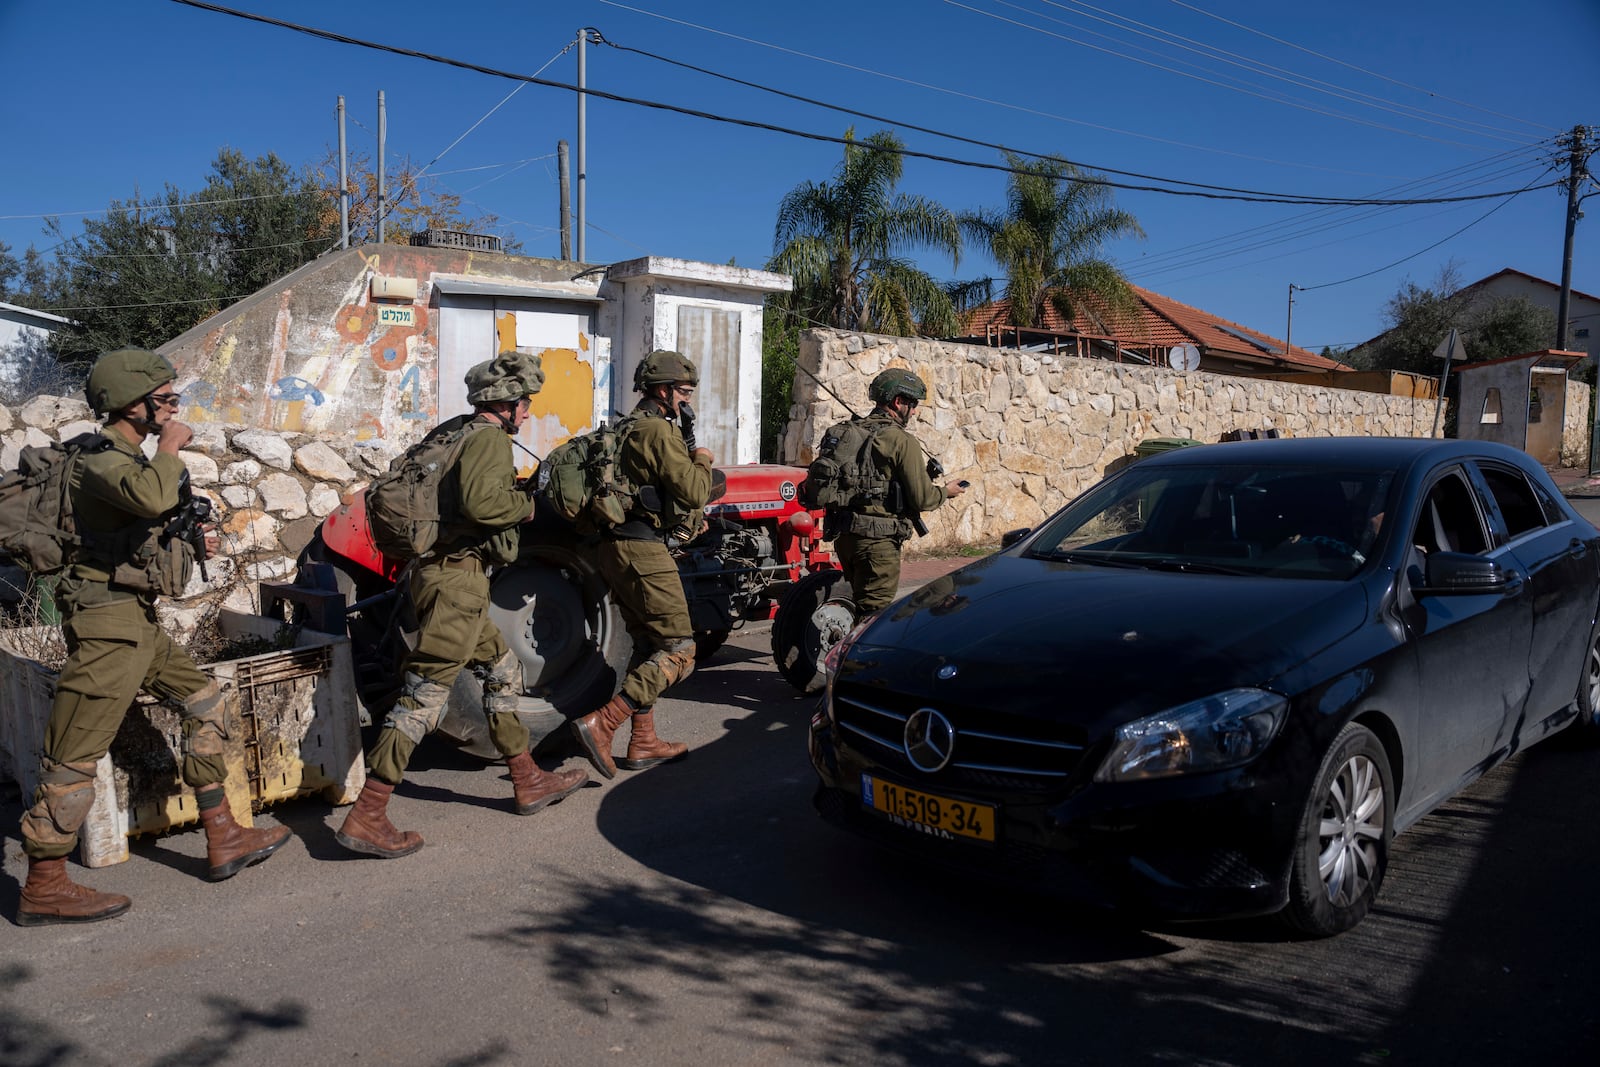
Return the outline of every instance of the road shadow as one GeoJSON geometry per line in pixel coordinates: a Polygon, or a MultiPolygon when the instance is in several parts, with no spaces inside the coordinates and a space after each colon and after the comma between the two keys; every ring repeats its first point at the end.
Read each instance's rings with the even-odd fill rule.
{"type": "Polygon", "coordinates": [[[485,940],[548,952],[562,995],[593,1013],[625,1012],[640,1025],[691,1009],[654,1000],[663,980],[686,996],[732,1001],[740,1039],[772,1045],[774,1053],[809,1061],[917,1063],[1283,1063],[1504,1062],[1536,1054],[1566,1060],[1593,1043],[1595,1010],[1585,996],[1596,923],[1581,902],[1600,855],[1600,822],[1587,817],[1586,796],[1600,757],[1548,745],[1512,762],[1400,838],[1380,905],[1362,926],[1336,939],[1300,942],[1269,921],[1147,924],[947,873],[890,855],[822,823],[810,806],[815,780],[804,745],[816,697],[798,697],[757,655],[698,670],[659,716],[722,714],[725,733],[678,765],[626,776],[605,792],[596,820],[611,845],[664,877],[662,887],[588,878],[574,908],[535,914],[485,940]]]}

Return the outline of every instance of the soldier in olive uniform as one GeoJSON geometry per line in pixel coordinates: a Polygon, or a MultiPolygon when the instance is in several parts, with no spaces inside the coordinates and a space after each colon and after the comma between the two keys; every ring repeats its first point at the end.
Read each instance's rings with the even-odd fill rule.
{"type": "Polygon", "coordinates": [[[959,483],[935,485],[921,443],[905,429],[920,402],[926,398],[926,386],[916,374],[904,368],[891,368],[877,375],[868,388],[875,407],[863,422],[880,428],[872,441],[872,461],[879,474],[898,487],[898,510],[891,510],[892,501],[874,502],[849,511],[834,543],[844,575],[855,595],[857,614],[862,617],[883,609],[895,599],[899,580],[902,546],[914,531],[910,515],[934,510],[946,500],[961,495],[966,487],[959,483]]]}
{"type": "MultiPolygon", "coordinates": [[[[73,512],[82,541],[56,591],[68,655],[59,677],[45,740],[39,786],[20,827],[29,866],[16,921],[23,926],[97,921],[122,914],[132,905],[128,897],[98,892],[71,882],[64,866],[94,799],[96,762],[107,753],[139,689],[180,707],[183,733],[182,780],[194,789],[207,842],[208,878],[218,882],[271,855],[289,838],[288,828],[248,829],[234,821],[224,790],[226,729],[220,690],[161,629],[154,609],[158,595],[182,592],[196,559],[192,545],[164,533],[165,521],[180,505],[186,467],[177,453],[193,438],[191,429],[174,418],[180,399],[171,384],[177,375],[168,360],[148,351],[127,348],[101,356],[88,375],[86,393],[92,408],[106,421],[102,434],[76,459],[68,481],[73,512]],[[159,438],[154,455],[147,459],[140,446],[151,434],[159,438]]],[[[209,556],[216,543],[208,533],[205,547],[209,556]]]]}
{"type": "Polygon", "coordinates": [[[690,448],[684,437],[693,417],[690,403],[699,379],[694,363],[679,353],[659,350],[648,354],[635,371],[634,389],[644,395],[629,417],[619,450],[618,465],[626,479],[645,490],[624,523],[604,532],[597,550],[599,568],[608,583],[634,642],[634,656],[620,693],[598,709],[573,723],[573,729],[587,756],[605,778],[614,778],[617,765],[637,771],[686,756],[687,745],[659,740],[653,727],[653,705],[663,692],[692,672],[695,647],[686,596],[666,539],[678,530],[693,536],[704,523],[703,510],[711,493],[713,458],[709,449],[690,448]],[[626,758],[613,760],[613,737],[619,726],[632,720],[626,758]],[[647,507],[653,497],[658,509],[647,507]]]}
{"type": "Polygon", "coordinates": [[[410,567],[409,590],[420,628],[414,649],[404,658],[401,693],[367,759],[369,778],[335,838],[348,849],[386,859],[415,853],[424,842],[417,832],[396,830],[386,815],[387,804],[420,740],[437,727],[458,674],[465,666],[483,679],[483,708],[493,743],[506,759],[513,785],[513,807],[518,814],[530,815],[580,789],[589,779],[582,770],[546,772],[536,765],[529,750],[530,734],[516,714],[523,683],[521,665],[490,618],[487,566],[510,564],[518,557],[519,525],[532,515],[530,496],[517,486],[511,438],[529,416],[529,398],[541,389],[544,377],[538,357],[510,350],[471,368],[464,377],[475,412],[449,420],[431,431],[430,438],[463,430],[467,433],[458,462],[456,508],[433,554],[410,567]]]}

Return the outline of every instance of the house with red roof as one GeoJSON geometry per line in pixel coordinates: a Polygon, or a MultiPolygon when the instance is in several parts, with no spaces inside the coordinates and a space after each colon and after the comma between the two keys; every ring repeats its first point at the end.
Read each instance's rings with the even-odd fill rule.
{"type": "Polygon", "coordinates": [[[1280,378],[1292,375],[1350,373],[1350,367],[1246,326],[1142,288],[1131,286],[1139,307],[1130,315],[1106,311],[1091,299],[1082,303],[1070,323],[1052,304],[1047,303],[1042,327],[1017,327],[1009,323],[1010,305],[1003,299],[985,304],[966,314],[961,342],[1007,347],[1240,376],[1280,378]]]}

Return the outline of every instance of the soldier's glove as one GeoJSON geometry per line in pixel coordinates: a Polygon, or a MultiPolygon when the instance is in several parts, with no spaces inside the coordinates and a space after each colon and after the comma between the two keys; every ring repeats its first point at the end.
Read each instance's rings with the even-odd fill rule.
{"type": "Polygon", "coordinates": [[[688,451],[692,454],[696,448],[696,440],[694,431],[696,416],[692,405],[686,401],[679,405],[677,418],[682,436],[688,451]]]}

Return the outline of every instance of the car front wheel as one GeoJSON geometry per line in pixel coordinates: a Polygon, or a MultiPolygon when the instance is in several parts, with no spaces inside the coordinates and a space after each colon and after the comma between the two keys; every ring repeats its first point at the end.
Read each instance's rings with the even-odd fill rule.
{"type": "Polygon", "coordinates": [[[1327,937],[1353,928],[1365,917],[1382,884],[1393,832],[1394,791],[1389,760],[1378,738],[1363,726],[1352,722],[1337,735],[1318,771],[1304,809],[1292,864],[1289,900],[1282,917],[1295,929],[1315,937],[1327,937]]]}
{"type": "Polygon", "coordinates": [[[1571,730],[1580,745],[1590,745],[1600,743],[1600,623],[1592,631],[1582,675],[1580,679],[1575,699],[1577,714],[1571,730]]]}

